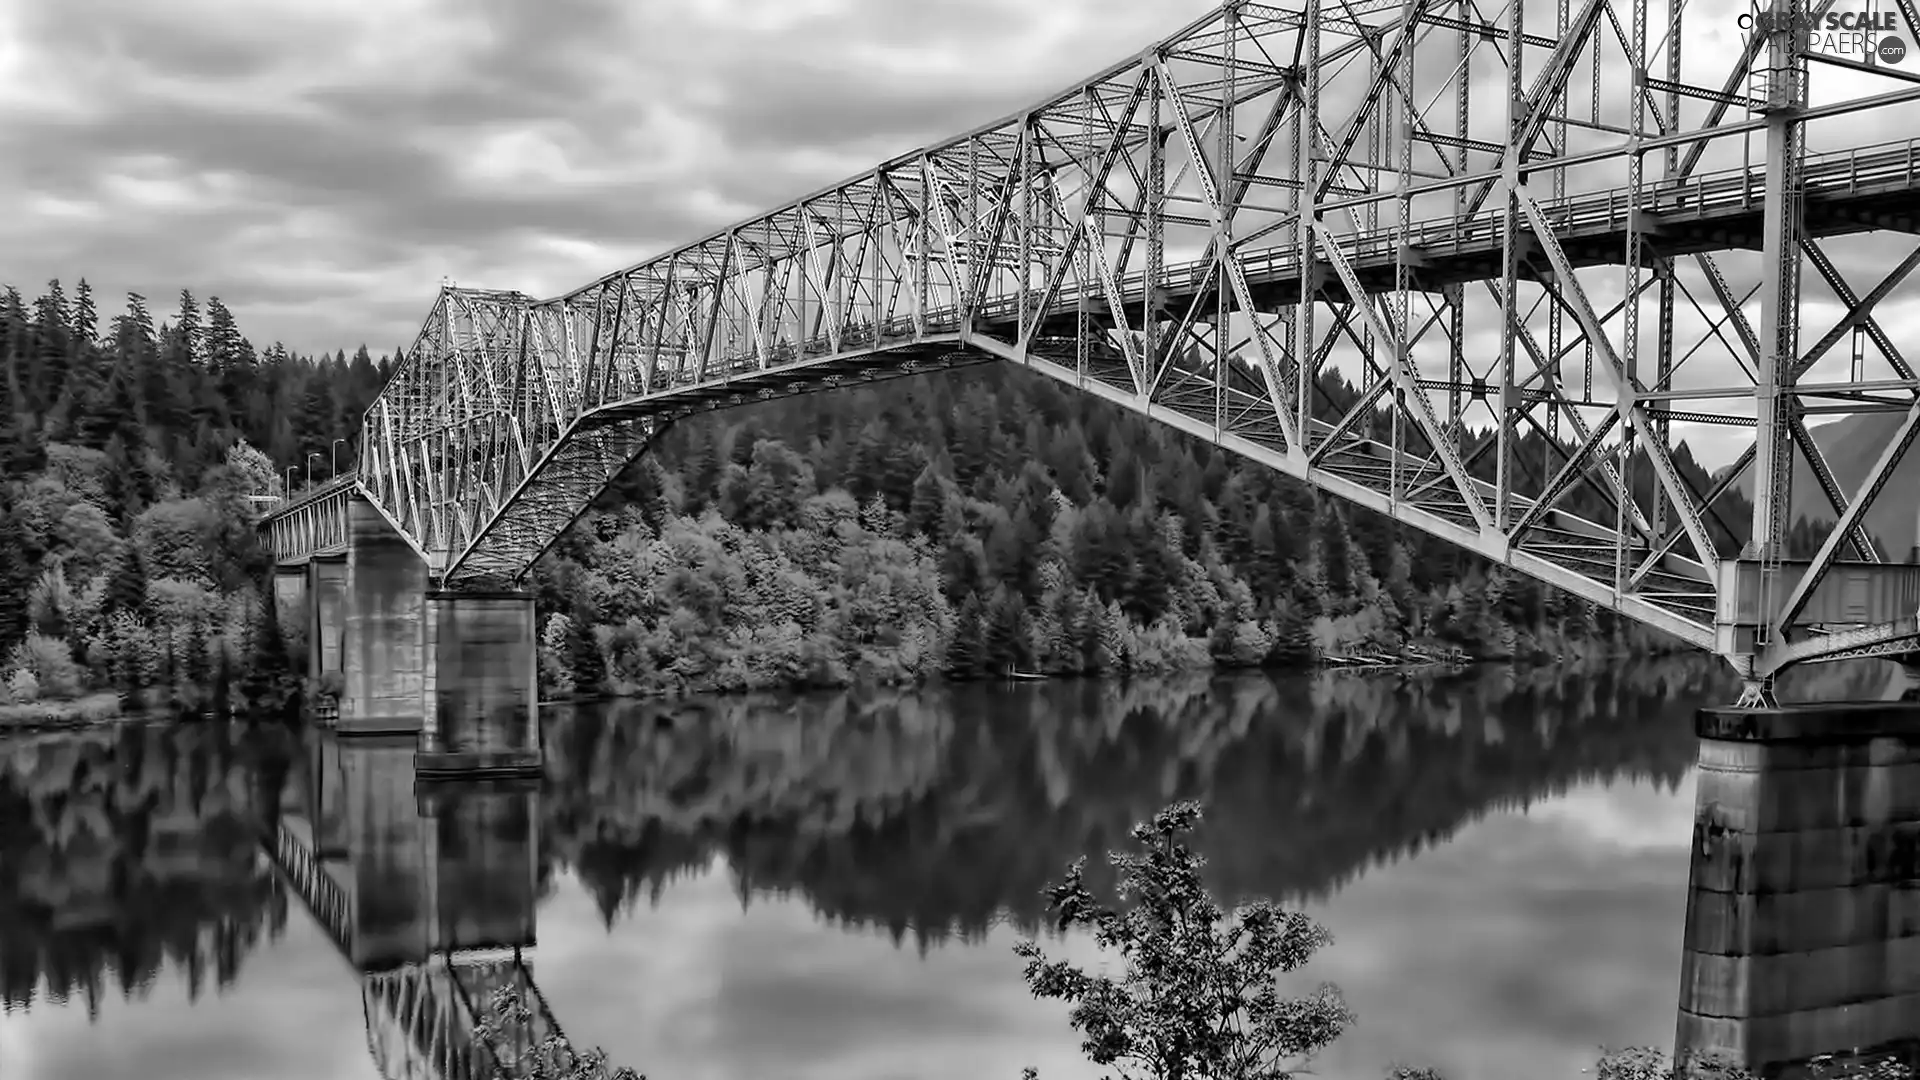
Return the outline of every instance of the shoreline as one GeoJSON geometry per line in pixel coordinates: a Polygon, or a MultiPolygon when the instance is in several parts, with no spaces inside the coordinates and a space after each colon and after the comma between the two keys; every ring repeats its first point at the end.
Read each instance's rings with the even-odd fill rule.
{"type": "Polygon", "coordinates": [[[0,733],[75,729],[142,718],[138,712],[129,712],[116,692],[102,690],[77,699],[9,704],[0,705],[0,733]]]}
{"type": "MultiPolygon", "coordinates": [[[[1093,679],[1257,672],[1302,674],[1327,673],[1390,675],[1457,671],[1490,664],[1516,664],[1524,666],[1556,666],[1601,658],[1596,656],[1443,658],[1416,656],[1329,656],[1305,665],[1236,667],[1213,665],[1126,674],[1022,673],[1014,680],[993,677],[955,681],[943,675],[912,681],[911,685],[930,688],[950,683],[1057,682],[1093,679]]],[[[99,691],[77,699],[0,705],[0,734],[73,730],[118,723],[130,723],[155,718],[159,712],[129,706],[115,691],[99,691]]],[[[794,685],[747,688],[691,688],[677,691],[576,693],[541,697],[540,705],[563,705],[606,700],[671,701],[697,697],[781,692],[804,693],[852,688],[794,685]]]]}

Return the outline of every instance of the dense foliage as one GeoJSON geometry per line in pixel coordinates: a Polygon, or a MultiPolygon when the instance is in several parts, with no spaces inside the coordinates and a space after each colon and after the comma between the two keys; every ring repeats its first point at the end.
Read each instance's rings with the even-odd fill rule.
{"type": "MultiPolygon", "coordinates": [[[[554,688],[726,689],[1001,672],[1104,673],[1309,662],[1322,654],[1398,654],[1410,645],[1480,656],[1547,656],[1670,648],[1670,643],[1588,604],[1145,419],[1012,367],[994,365],[743,408],[674,427],[616,483],[540,568],[545,672],[554,688]]],[[[1331,376],[1324,387],[1328,410],[1349,406],[1355,392],[1331,376]]],[[[1539,458],[1545,443],[1523,442],[1518,455],[1539,458]]]]}
{"type": "Polygon", "coordinates": [[[182,688],[193,693],[229,686],[227,673],[244,671],[258,679],[278,667],[279,642],[264,617],[259,583],[267,567],[247,498],[280,493],[287,479],[281,464],[310,463],[321,480],[337,455],[346,468],[352,448],[340,446],[385,375],[362,348],[355,357],[296,358],[279,343],[257,354],[222,303],[182,293],[175,317],[156,326],[144,297],[129,295],[126,310],[102,330],[95,298],[83,280],[70,295],[56,281],[30,305],[11,287],[0,295],[0,551],[0,702],[73,697],[92,689],[182,688]]]}
{"type": "MultiPolygon", "coordinates": [[[[1669,643],[1608,613],[1157,424],[1013,367],[994,365],[740,408],[676,425],[625,473],[539,567],[544,680],[553,692],[649,692],[919,680],[932,674],[1097,673],[1302,663],[1329,655],[1459,652],[1477,656],[1547,656],[1661,648],[1669,643]]],[[[241,628],[258,610],[259,551],[246,525],[246,498],[322,478],[354,461],[358,418],[392,367],[366,352],[297,358],[280,344],[256,352],[223,304],[183,293],[172,319],[159,324],[139,295],[104,329],[84,281],[69,294],[56,282],[30,304],[12,289],[0,301],[0,546],[22,553],[0,570],[0,657],[19,697],[69,695],[87,687],[201,683],[271,645],[241,628]]],[[[1513,453],[1527,484],[1545,482],[1566,449],[1540,430],[1519,441],[1513,453]]],[[[1360,396],[1332,372],[1319,385],[1318,411],[1338,417],[1360,396]]],[[[1595,490],[1576,489],[1568,508],[1610,521],[1612,508],[1595,490]]],[[[1709,478],[1682,452],[1680,467],[1702,489],[1709,478]]],[[[1386,421],[1377,414],[1358,427],[1382,435],[1386,421]]]]}
{"type": "Polygon", "coordinates": [[[1131,830],[1132,850],[1115,851],[1107,857],[1118,876],[1118,906],[1107,904],[1085,886],[1083,858],[1071,864],[1063,881],[1049,888],[1049,902],[1061,929],[1084,928],[1102,948],[1119,954],[1121,974],[1090,974],[1070,962],[1048,959],[1036,940],[1023,940],[1014,949],[1026,962],[1024,977],[1034,996],[1072,1002],[1071,1023],[1084,1037],[1082,1049],[1095,1065],[1118,1066],[1122,1080],[1285,1080],[1350,1027],[1355,1017],[1336,988],[1326,983],[1305,996],[1282,995],[1275,976],[1298,969],[1333,938],[1325,929],[1306,916],[1262,898],[1227,913],[1211,896],[1198,874],[1203,861],[1184,838],[1200,823],[1201,806],[1189,801],[1170,805],[1131,830]]]}

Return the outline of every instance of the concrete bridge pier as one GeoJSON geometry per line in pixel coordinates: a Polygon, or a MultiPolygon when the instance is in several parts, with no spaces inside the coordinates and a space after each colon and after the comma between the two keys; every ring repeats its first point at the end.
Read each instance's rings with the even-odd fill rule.
{"type": "Polygon", "coordinates": [[[537,649],[534,596],[522,592],[436,591],[425,594],[429,613],[425,623],[425,641],[434,663],[426,688],[427,722],[423,729],[418,764],[422,776],[443,774],[537,773],[542,762],[538,712],[537,649]]]}
{"type": "Polygon", "coordinates": [[[1920,704],[1882,702],[1781,708],[1701,710],[1696,727],[1702,737],[1675,1052],[1677,1061],[1718,1053],[1766,1077],[1802,1077],[1810,1058],[1826,1053],[1846,1058],[1895,1052],[1920,1065],[1920,704]]]}
{"type": "Polygon", "coordinates": [[[307,585],[305,610],[309,621],[306,633],[309,677],[317,679],[340,674],[346,657],[345,640],[346,629],[347,561],[344,553],[324,553],[313,556],[306,564],[307,585]]]}
{"type": "Polygon", "coordinates": [[[342,549],[314,553],[302,566],[275,569],[275,598],[283,623],[302,621],[309,676],[337,695],[337,709],[320,709],[319,723],[344,735],[403,735],[416,740],[414,763],[420,776],[537,775],[541,765],[534,599],[531,593],[435,589],[426,561],[373,505],[359,495],[343,501],[342,549]]]}
{"type": "Polygon", "coordinates": [[[305,565],[283,565],[274,567],[272,582],[272,596],[274,619],[290,657],[305,657],[310,620],[308,571],[305,565]]]}
{"type": "Polygon", "coordinates": [[[337,615],[342,637],[342,684],[337,725],[342,734],[419,734],[423,729],[427,660],[423,624],[426,613],[427,568],[417,553],[372,505],[360,498],[349,501],[348,537],[342,602],[337,615]]]}

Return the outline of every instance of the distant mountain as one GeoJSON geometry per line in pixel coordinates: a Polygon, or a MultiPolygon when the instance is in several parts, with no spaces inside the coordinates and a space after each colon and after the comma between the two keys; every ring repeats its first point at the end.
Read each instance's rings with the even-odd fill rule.
{"type": "MultiPolygon", "coordinates": [[[[1842,490],[1851,496],[1900,426],[1902,414],[1889,412],[1856,415],[1811,428],[1810,434],[1821,449],[1842,490]]],[[[1889,559],[1904,561],[1916,541],[1916,522],[1920,515],[1920,447],[1914,447],[1896,469],[1867,516],[1869,531],[1881,542],[1889,559]]],[[[1836,516],[1804,458],[1796,453],[1791,505],[1796,517],[1832,521],[1836,516]]],[[[1740,489],[1751,499],[1754,490],[1751,472],[1741,480],[1740,489]]]]}

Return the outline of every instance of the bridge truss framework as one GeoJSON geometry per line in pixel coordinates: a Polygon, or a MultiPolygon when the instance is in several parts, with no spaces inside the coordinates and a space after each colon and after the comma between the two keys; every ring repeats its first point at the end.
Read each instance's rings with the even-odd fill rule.
{"type": "MultiPolygon", "coordinates": [[[[1727,13],[1632,0],[1377,0],[1293,8],[1231,2],[1132,58],[1025,110],[544,302],[516,292],[444,288],[411,350],[365,417],[359,474],[276,517],[276,546],[302,549],[294,523],[357,491],[377,504],[449,584],[518,578],[617,473],[674,420],[711,409],[998,357],[1188,432],[1728,658],[1763,702],[1774,673],[1796,662],[1910,651],[1920,634],[1920,569],[1869,536],[1864,517],[1920,428],[1920,380],[1875,312],[1920,263],[1920,251],[1881,260],[1870,286],[1828,238],[1872,230],[1919,233],[1920,142],[1858,146],[1860,129],[1914,113],[1920,74],[1806,52],[1801,14],[1782,3],[1742,41],[1727,13]],[[1808,431],[1807,416],[1872,410],[1902,413],[1897,432],[1863,482],[1846,491],[1808,431]],[[1703,492],[1679,465],[1675,426],[1751,426],[1754,443],[1703,492]],[[1812,558],[1787,558],[1794,460],[1806,461],[1838,523],[1812,558]],[[1806,266],[1841,315],[1808,347],[1800,324],[1806,266]],[[1359,381],[1359,404],[1330,411],[1316,385],[1333,365],[1359,381]],[[1716,521],[1726,493],[1752,482],[1751,522],[1716,521]],[[1583,518],[1567,509],[1573,492],[1606,510],[1583,518]],[[1842,149],[1810,152],[1810,137],[1836,134],[1842,149]]],[[[1913,0],[1894,0],[1909,27],[1920,27],[1913,0]]]]}

